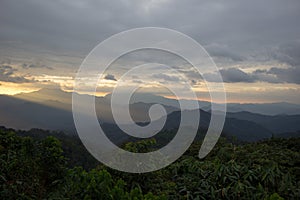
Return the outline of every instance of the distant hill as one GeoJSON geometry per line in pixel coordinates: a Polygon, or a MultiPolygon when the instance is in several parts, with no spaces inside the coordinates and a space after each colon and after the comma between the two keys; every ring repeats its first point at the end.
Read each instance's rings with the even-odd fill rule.
{"type": "MultiPolygon", "coordinates": [[[[294,104],[283,102],[279,102],[275,103],[256,103],[258,104],[252,103],[247,103],[243,104],[237,103],[228,103],[227,106],[227,111],[230,112],[239,112],[246,111],[254,113],[256,113],[264,115],[293,115],[300,114],[300,105],[298,104],[294,104]]],[[[136,102],[153,103],[158,103],[169,106],[180,108],[178,101],[174,99],[167,98],[160,96],[152,94],[146,93],[137,93],[133,95],[132,100],[131,98],[132,103],[136,102]]],[[[210,111],[211,109],[211,103],[207,101],[198,101],[199,105],[199,108],[206,111],[210,111]]],[[[105,96],[105,98],[110,99],[111,94],[109,94],[105,96]]],[[[195,101],[193,100],[181,100],[187,102],[191,101],[195,101]]]]}
{"type": "Polygon", "coordinates": [[[228,112],[226,115],[227,117],[254,122],[266,128],[276,134],[286,132],[295,132],[300,130],[300,115],[281,115],[269,116],[243,111],[244,112],[240,112],[232,113],[228,112]]]}
{"type": "Polygon", "coordinates": [[[0,102],[6,102],[0,104],[0,121],[1,125],[12,128],[19,129],[23,129],[27,130],[33,128],[40,128],[54,130],[70,130],[71,127],[74,127],[73,123],[72,114],[70,110],[66,110],[59,107],[65,107],[63,103],[59,102],[60,106],[58,107],[55,107],[50,106],[15,98],[13,97],[0,95],[0,102]]]}
{"type": "MultiPolygon", "coordinates": [[[[20,94],[13,96],[0,95],[0,125],[17,129],[26,129],[37,128],[53,130],[61,130],[74,134],[75,130],[71,109],[71,93],[55,89],[45,89],[25,94],[20,94]]],[[[240,140],[247,141],[256,141],[274,136],[298,135],[300,128],[300,115],[289,115],[285,114],[272,116],[249,112],[250,111],[242,111],[238,112],[228,112],[227,115],[223,132],[227,137],[234,137],[240,140]]],[[[176,129],[180,122],[180,112],[178,108],[178,101],[150,94],[137,94],[132,99],[132,103],[130,106],[131,117],[139,124],[144,124],[149,121],[148,110],[155,103],[161,103],[165,108],[168,115],[164,130],[176,129]],[[141,100],[148,96],[145,103],[141,100]]],[[[99,122],[103,124],[105,131],[117,140],[121,138],[120,134],[124,134],[114,123],[110,108],[110,95],[106,95],[108,96],[95,98],[96,106],[99,122]]],[[[210,121],[210,113],[201,109],[200,112],[200,128],[205,130],[208,126],[210,121]]],[[[282,103],[276,104],[257,104],[258,108],[262,106],[269,107],[279,106],[277,113],[288,109],[279,110],[283,107],[291,109],[293,106],[296,111],[298,105],[282,103]]],[[[209,102],[202,102],[203,108],[209,108],[209,102]]],[[[199,111],[187,111],[190,112],[199,112],[199,111]]]]}
{"type": "MultiPolygon", "coordinates": [[[[235,138],[241,141],[256,141],[261,140],[272,137],[272,132],[264,127],[252,121],[238,119],[227,117],[226,118],[223,130],[223,134],[230,138],[235,138]]],[[[180,113],[179,111],[171,113],[168,117],[168,119],[165,126],[165,129],[171,129],[175,127],[177,127],[180,122],[180,113]]],[[[210,113],[202,110],[200,110],[200,116],[200,120],[199,127],[205,129],[209,126],[211,115],[210,113]]],[[[191,111],[194,112],[199,112],[199,111],[191,111]]]]}
{"type": "Polygon", "coordinates": [[[241,104],[231,103],[227,104],[228,112],[237,112],[246,111],[250,112],[255,113],[266,115],[295,115],[300,114],[300,105],[298,104],[294,104],[283,102],[276,102],[278,103],[274,103],[254,104],[241,104]]]}

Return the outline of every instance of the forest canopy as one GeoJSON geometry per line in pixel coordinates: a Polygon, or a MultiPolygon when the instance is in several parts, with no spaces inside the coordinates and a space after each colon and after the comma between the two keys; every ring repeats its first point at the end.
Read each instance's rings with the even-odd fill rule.
{"type": "MultiPolygon", "coordinates": [[[[300,138],[282,139],[271,139],[261,142],[238,145],[221,138],[209,156],[202,160],[197,157],[201,142],[195,142],[183,156],[171,165],[158,171],[144,174],[132,174],[116,171],[106,167],[89,155],[77,138],[60,133],[56,133],[39,130],[23,132],[1,128],[0,133],[0,180],[1,190],[0,195],[1,199],[148,199],[276,199],[300,199],[300,138]],[[34,132],[43,132],[43,134],[38,134],[34,132]]],[[[127,150],[137,152],[146,152],[154,148],[156,141],[153,139],[127,143],[122,147],[127,150]]]]}

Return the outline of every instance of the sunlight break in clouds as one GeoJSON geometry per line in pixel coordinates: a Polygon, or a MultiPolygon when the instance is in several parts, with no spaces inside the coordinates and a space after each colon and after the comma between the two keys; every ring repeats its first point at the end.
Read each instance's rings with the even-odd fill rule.
{"type": "MultiPolygon", "coordinates": [[[[294,0],[283,1],[277,0],[269,0],[262,2],[258,0],[243,2],[234,0],[226,1],[183,1],[179,0],[169,1],[161,0],[149,1],[143,0],[129,1],[125,0],[115,1],[77,1],[72,1],[2,0],[0,8],[0,65],[12,65],[14,72],[2,73],[0,90],[0,94],[15,94],[21,92],[28,92],[58,84],[63,90],[72,91],[72,80],[82,60],[95,45],[112,35],[131,28],[149,26],[166,27],[180,31],[190,36],[203,45],[221,69],[227,81],[226,88],[230,93],[228,101],[233,102],[274,102],[283,101],[299,103],[299,97],[300,55],[300,28],[298,24],[300,3],[294,0]]],[[[201,94],[199,98],[204,98],[205,88],[199,77],[194,77],[194,73],[186,69],[182,71],[191,81],[195,90],[201,94]]],[[[115,79],[119,78],[124,69],[128,69],[131,64],[140,64],[140,62],[127,62],[123,59],[106,74],[113,74],[115,79]]],[[[107,82],[99,86],[97,95],[107,95],[114,83],[107,82]]],[[[131,59],[144,58],[144,62],[148,61],[149,57],[141,55],[133,55],[131,59]]],[[[173,75],[165,73],[165,78],[173,75]]],[[[148,80],[132,80],[136,82],[148,80]]],[[[163,59],[164,55],[158,58],[163,59]]]]}

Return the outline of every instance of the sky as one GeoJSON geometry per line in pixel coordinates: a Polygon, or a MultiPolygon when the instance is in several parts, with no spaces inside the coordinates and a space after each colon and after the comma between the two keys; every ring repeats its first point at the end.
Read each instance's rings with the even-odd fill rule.
{"type": "MultiPolygon", "coordinates": [[[[112,35],[129,29],[143,27],[162,27],[177,30],[191,37],[203,46],[214,60],[223,78],[229,102],[251,103],[278,102],[300,103],[300,21],[300,0],[267,0],[263,1],[223,0],[210,1],[194,0],[118,0],[114,1],[90,0],[83,1],[79,0],[55,0],[51,1],[41,0],[0,0],[0,94],[14,94],[33,91],[42,88],[60,88],[67,91],[72,91],[73,84],[75,75],[85,56],[99,43],[112,35]]],[[[98,95],[104,95],[110,92],[124,73],[135,65],[145,63],[154,59],[158,61],[168,58],[173,61],[172,66],[181,66],[177,68],[190,83],[200,99],[208,100],[208,94],[203,81],[190,66],[179,58],[165,52],[154,51],[132,52],[121,58],[112,65],[98,86],[98,95]]],[[[165,96],[171,95],[159,85],[182,85],[181,77],[167,71],[163,73],[153,74],[145,73],[145,77],[132,76],[128,84],[144,83],[145,91],[165,96]]],[[[206,72],[207,81],[215,82],[216,71],[206,72]]]]}

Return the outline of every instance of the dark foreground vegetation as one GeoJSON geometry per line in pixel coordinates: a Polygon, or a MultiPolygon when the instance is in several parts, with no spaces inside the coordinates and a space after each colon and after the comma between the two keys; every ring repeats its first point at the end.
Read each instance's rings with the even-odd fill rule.
{"type": "MultiPolygon", "coordinates": [[[[177,161],[168,167],[155,172],[143,174],[131,174],[115,171],[100,164],[88,154],[78,139],[60,134],[45,132],[38,130],[34,130],[27,132],[18,132],[2,128],[0,132],[0,199],[122,199],[148,199],[268,199],[272,200],[287,199],[300,199],[300,139],[272,139],[261,142],[240,145],[236,145],[221,138],[215,148],[205,159],[201,160],[197,157],[201,142],[195,142],[185,154],[177,161]]],[[[123,146],[128,150],[138,152],[146,152],[152,149],[156,140],[146,140],[133,143],[128,143],[123,146]]]]}

